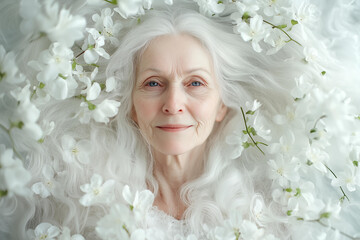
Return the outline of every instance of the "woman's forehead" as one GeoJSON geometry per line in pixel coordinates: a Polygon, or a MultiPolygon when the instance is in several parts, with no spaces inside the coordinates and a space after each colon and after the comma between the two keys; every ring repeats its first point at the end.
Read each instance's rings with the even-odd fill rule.
{"type": "Polygon", "coordinates": [[[151,42],[141,56],[138,66],[138,72],[140,73],[146,71],[169,71],[169,68],[181,68],[181,71],[186,72],[190,72],[196,70],[201,70],[209,72],[209,73],[213,71],[212,61],[211,56],[207,50],[198,39],[186,34],[178,34],[174,35],[166,35],[158,37],[151,41],[151,42]]]}

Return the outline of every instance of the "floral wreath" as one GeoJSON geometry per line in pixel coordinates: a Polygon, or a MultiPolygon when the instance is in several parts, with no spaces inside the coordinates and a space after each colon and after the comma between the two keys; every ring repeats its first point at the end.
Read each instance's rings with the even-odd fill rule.
{"type": "MultiPolygon", "coordinates": [[[[265,147],[271,155],[268,161],[268,178],[273,181],[273,200],[281,204],[283,213],[288,219],[289,224],[308,223],[318,230],[323,238],[333,236],[345,239],[360,239],[359,223],[352,221],[350,217],[360,213],[358,205],[351,216],[344,211],[359,201],[360,173],[359,169],[360,153],[360,102],[355,103],[349,95],[349,90],[332,81],[324,60],[332,56],[328,48],[319,40],[316,46],[306,44],[308,39],[313,36],[321,11],[308,1],[271,0],[195,0],[200,13],[210,18],[220,18],[231,15],[235,34],[239,34],[244,42],[248,42],[257,54],[276,55],[285,45],[294,44],[301,50],[302,58],[288,59],[299,64],[307,64],[312,71],[291,79],[296,87],[288,93],[294,101],[280,113],[272,117],[274,121],[265,126],[261,119],[261,103],[256,100],[241,108],[244,123],[244,127],[227,138],[227,142],[236,146],[232,157],[237,158],[246,148],[257,148],[262,154],[265,147]],[[272,126],[281,131],[271,135],[272,126]]],[[[142,16],[156,8],[156,4],[173,5],[173,0],[84,0],[80,11],[74,11],[67,5],[55,0],[23,0],[16,4],[21,17],[20,28],[23,49],[12,50],[0,45],[0,209],[14,197],[35,195],[40,198],[55,197],[54,190],[56,171],[53,166],[43,166],[42,181],[29,185],[32,176],[24,166],[31,152],[31,146],[42,145],[57,127],[55,122],[41,118],[43,106],[71,99],[77,99],[79,110],[73,120],[86,124],[97,122],[106,125],[117,113],[121,103],[110,96],[117,84],[114,78],[104,78],[98,76],[118,45],[121,29],[142,22],[142,16]],[[19,57],[27,44],[42,40],[42,46],[32,58],[23,63],[19,57]]],[[[101,239],[152,239],[148,230],[139,227],[146,212],[153,205],[154,195],[148,190],[132,192],[126,185],[122,192],[125,204],[116,204],[112,206],[109,214],[102,217],[97,223],[96,232],[101,239]]],[[[265,235],[260,225],[245,219],[236,212],[221,225],[211,230],[204,226],[207,239],[259,239],[278,239],[272,235],[265,235]]],[[[84,194],[79,201],[85,207],[90,207],[98,203],[110,203],[113,196],[114,180],[104,181],[101,175],[94,174],[89,182],[80,187],[84,194]]],[[[45,222],[28,231],[29,239],[85,239],[82,235],[70,232],[69,226],[56,226],[45,222]]],[[[63,135],[61,147],[67,159],[84,164],[88,163],[89,157],[86,152],[89,146],[89,140],[63,135]]],[[[262,217],[263,206],[259,203],[255,208],[256,216],[262,217]]],[[[176,239],[197,240],[196,236],[191,234],[187,236],[175,236],[176,239]]],[[[356,84],[349,73],[349,84],[356,84]]]]}

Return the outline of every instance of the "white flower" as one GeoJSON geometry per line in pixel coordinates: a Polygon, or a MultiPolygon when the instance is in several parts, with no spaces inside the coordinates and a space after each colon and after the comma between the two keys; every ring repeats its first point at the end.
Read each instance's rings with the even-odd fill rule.
{"type": "Polygon", "coordinates": [[[11,89],[9,85],[9,84],[14,85],[22,82],[25,80],[25,76],[20,73],[16,64],[15,55],[13,52],[6,53],[5,49],[1,44],[0,47],[0,93],[9,91],[11,89]]]}
{"type": "Polygon", "coordinates": [[[320,12],[318,8],[313,4],[309,3],[309,1],[308,0],[306,1],[295,1],[293,2],[292,11],[291,11],[293,14],[292,18],[298,22],[299,24],[303,24],[310,25],[315,23],[319,20],[320,14],[320,12]]]}
{"type": "Polygon", "coordinates": [[[103,203],[110,204],[114,199],[114,189],[115,181],[111,179],[106,181],[103,184],[103,179],[100,175],[96,174],[95,174],[91,177],[90,184],[85,184],[81,186],[80,185],[81,192],[82,190],[86,194],[79,199],[79,202],[84,206],[91,206],[98,203],[103,203]]]}
{"type": "Polygon", "coordinates": [[[135,216],[136,221],[140,221],[145,218],[144,217],[146,213],[150,208],[152,205],[154,200],[154,196],[152,192],[148,190],[144,190],[140,192],[136,191],[134,195],[130,190],[130,187],[127,185],[123,187],[122,195],[125,201],[129,204],[133,211],[135,216]]]}
{"type": "Polygon", "coordinates": [[[39,195],[43,198],[46,198],[59,190],[59,186],[54,177],[55,174],[53,168],[49,165],[46,164],[42,169],[43,179],[41,182],[36,182],[38,183],[33,184],[31,188],[34,193],[39,195]]]}
{"type": "Polygon", "coordinates": [[[109,123],[109,118],[114,117],[118,112],[118,107],[120,106],[120,102],[113,100],[105,99],[105,100],[100,103],[100,104],[96,106],[96,109],[92,111],[92,118],[97,122],[109,123]]]}
{"type": "Polygon", "coordinates": [[[104,240],[122,239],[126,240],[130,239],[129,233],[133,232],[136,228],[133,217],[131,211],[129,207],[122,204],[116,204],[111,207],[109,214],[100,219],[97,223],[96,231],[100,238],[104,240]]]}
{"type": "Polygon", "coordinates": [[[79,141],[77,141],[72,137],[68,135],[64,135],[61,139],[61,144],[63,151],[63,160],[70,163],[75,161],[76,160],[77,160],[81,163],[85,164],[89,163],[89,155],[91,152],[91,145],[89,140],[83,139],[79,141]]]}
{"type": "Polygon", "coordinates": [[[264,233],[264,229],[260,228],[257,227],[256,224],[248,220],[243,220],[243,221],[240,227],[240,232],[243,239],[255,240],[258,239],[260,240],[264,233]]]}
{"type": "Polygon", "coordinates": [[[216,0],[193,0],[199,5],[199,9],[200,13],[209,16],[216,15],[222,13],[225,9],[225,4],[216,0]]]}
{"type": "Polygon", "coordinates": [[[40,72],[37,75],[37,80],[43,84],[42,90],[43,90],[56,99],[60,100],[71,97],[73,96],[78,85],[72,76],[72,67],[73,51],[64,45],[56,42],[50,46],[48,50],[44,50],[40,55],[39,61],[30,61],[29,65],[40,72]]]}
{"type": "Polygon", "coordinates": [[[68,227],[64,227],[61,234],[58,238],[58,240],[85,240],[85,239],[82,235],[78,234],[71,235],[70,233],[70,229],[68,227]]]}
{"type": "Polygon", "coordinates": [[[256,2],[252,0],[246,0],[242,1],[236,1],[236,6],[238,10],[239,15],[236,16],[240,17],[240,19],[236,21],[239,23],[242,22],[242,19],[241,19],[245,13],[251,17],[256,15],[258,10],[260,9],[258,4],[256,4],[256,2]]]}
{"type": "Polygon", "coordinates": [[[25,188],[27,183],[30,181],[31,177],[30,173],[25,169],[21,160],[13,156],[13,150],[8,148],[7,150],[4,145],[0,144],[0,191],[7,191],[7,195],[17,194],[18,195],[22,195],[29,194],[25,188]]]}
{"type": "Polygon", "coordinates": [[[43,134],[41,127],[36,123],[40,115],[40,111],[30,100],[31,93],[30,89],[30,84],[25,85],[22,89],[18,88],[10,92],[13,98],[17,100],[17,106],[10,119],[11,123],[17,127],[17,128],[13,130],[18,130],[22,132],[24,137],[35,140],[39,140],[43,134]]]}
{"type": "Polygon", "coordinates": [[[327,162],[329,158],[329,155],[325,152],[320,149],[315,147],[309,146],[306,152],[306,156],[309,161],[311,161],[312,165],[313,166],[318,170],[323,173],[327,173],[327,169],[325,165],[327,162]]]}
{"type": "Polygon", "coordinates": [[[337,178],[333,178],[331,184],[334,186],[346,186],[348,190],[348,191],[353,192],[356,190],[356,186],[360,186],[360,177],[358,169],[359,168],[352,165],[354,164],[350,163],[349,165],[349,162],[346,166],[346,170],[341,172],[337,174],[337,178]]]}
{"type": "Polygon", "coordinates": [[[232,132],[232,134],[226,137],[226,143],[230,145],[233,145],[229,156],[231,159],[235,159],[239,157],[242,153],[244,149],[244,143],[246,143],[247,142],[249,138],[247,134],[244,134],[242,130],[238,129],[236,129],[236,130],[232,132]]]}
{"type": "Polygon", "coordinates": [[[141,15],[145,14],[144,8],[145,9],[150,9],[152,4],[152,0],[121,0],[123,1],[118,1],[118,8],[114,9],[116,11],[125,19],[137,16],[137,15],[141,15]]]}
{"type": "Polygon", "coordinates": [[[101,90],[100,84],[96,82],[94,82],[94,79],[98,72],[98,68],[95,68],[91,74],[90,78],[86,76],[78,79],[86,85],[86,89],[82,90],[81,93],[82,94],[86,94],[86,100],[91,101],[97,99],[97,98],[100,94],[101,90]]]}
{"type": "Polygon", "coordinates": [[[84,17],[71,15],[69,11],[63,8],[59,12],[59,4],[51,0],[41,1],[41,4],[36,0],[22,0],[20,6],[20,14],[23,19],[21,26],[22,31],[26,34],[30,34],[36,32],[39,34],[45,33],[52,42],[59,42],[69,47],[73,45],[75,41],[83,38],[83,32],[86,22],[84,17]]]}
{"type": "Polygon", "coordinates": [[[95,27],[105,38],[105,39],[110,41],[113,45],[117,46],[119,43],[118,36],[119,32],[122,27],[122,25],[119,21],[114,24],[112,19],[113,13],[110,8],[106,8],[101,10],[101,15],[97,14],[93,14],[92,18],[95,23],[95,27]]]}
{"type": "Polygon", "coordinates": [[[250,18],[250,25],[245,22],[241,22],[235,29],[237,33],[240,33],[244,41],[251,41],[253,49],[257,52],[261,52],[262,50],[259,44],[260,41],[263,40],[267,33],[264,25],[262,16],[258,15],[253,16],[255,17],[250,18]]]}
{"type": "Polygon", "coordinates": [[[58,227],[54,226],[49,223],[41,223],[34,229],[36,230],[30,229],[28,230],[27,234],[29,239],[32,240],[56,240],[57,238],[60,234],[60,230],[58,227]]]}
{"type": "Polygon", "coordinates": [[[266,53],[268,55],[274,54],[279,51],[282,47],[284,47],[288,40],[286,37],[286,35],[278,29],[275,28],[272,32],[271,30],[268,35],[264,38],[264,42],[265,42],[272,46],[274,48],[269,49],[266,53]]]}
{"type": "Polygon", "coordinates": [[[86,28],[86,30],[89,34],[84,43],[82,47],[83,50],[85,51],[83,55],[84,55],[84,59],[87,64],[93,64],[98,62],[100,56],[106,59],[110,59],[110,55],[102,48],[105,44],[105,37],[101,35],[100,34],[96,29],[92,28],[86,28]]]}
{"type": "Polygon", "coordinates": [[[270,178],[275,180],[278,181],[279,185],[285,188],[288,186],[288,181],[295,182],[297,182],[300,178],[298,170],[300,166],[299,164],[299,160],[298,159],[294,157],[290,159],[286,159],[281,155],[277,155],[277,156],[276,160],[270,159],[268,163],[270,166],[269,172],[270,178]]]}
{"type": "Polygon", "coordinates": [[[264,14],[267,16],[279,16],[284,15],[284,8],[286,8],[290,7],[290,1],[288,0],[260,0],[260,4],[263,8],[264,14]]]}
{"type": "Polygon", "coordinates": [[[253,122],[253,127],[255,130],[257,135],[266,140],[266,141],[270,141],[271,139],[271,135],[270,137],[271,130],[266,127],[265,124],[267,123],[267,119],[262,115],[258,112],[257,114],[256,112],[253,122]]]}

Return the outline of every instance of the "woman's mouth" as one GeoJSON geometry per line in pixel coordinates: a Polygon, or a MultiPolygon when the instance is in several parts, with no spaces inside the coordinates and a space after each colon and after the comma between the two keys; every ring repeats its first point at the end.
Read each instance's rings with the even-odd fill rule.
{"type": "Polygon", "coordinates": [[[159,129],[163,131],[170,132],[176,132],[183,131],[193,126],[191,125],[174,124],[167,124],[165,125],[155,126],[159,129]]]}

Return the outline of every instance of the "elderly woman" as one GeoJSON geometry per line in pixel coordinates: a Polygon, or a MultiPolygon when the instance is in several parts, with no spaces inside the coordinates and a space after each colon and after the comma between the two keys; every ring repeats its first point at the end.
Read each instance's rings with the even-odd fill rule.
{"type": "MultiPolygon", "coordinates": [[[[86,90],[90,89],[92,83],[104,78],[115,80],[115,89],[107,93],[109,98],[121,102],[118,114],[106,125],[93,122],[81,125],[77,118],[85,117],[86,111],[79,110],[79,106],[93,109],[100,106],[92,104],[82,89],[64,101],[52,101],[41,105],[41,118],[56,122],[56,128],[42,143],[29,150],[27,165],[33,176],[30,184],[33,195],[18,197],[13,201],[0,200],[1,214],[0,238],[19,239],[58,239],[62,240],[105,239],[187,239],[302,239],[302,233],[297,235],[292,227],[303,221],[304,225],[320,223],[322,219],[294,217],[295,225],[285,218],[296,212],[302,214],[303,202],[308,202],[312,210],[318,207],[322,211],[326,208],[305,193],[303,201],[293,200],[291,210],[286,208],[288,199],[302,196],[300,187],[289,185],[299,179],[297,171],[292,177],[289,168],[299,169],[299,164],[319,166],[319,162],[312,162],[302,155],[304,163],[290,158],[283,161],[284,165],[274,170],[279,179],[270,180],[268,168],[278,164],[268,158],[282,151],[289,153],[296,140],[292,132],[270,147],[265,147],[271,137],[266,123],[274,121],[271,136],[280,139],[285,117],[296,118],[291,111],[286,117],[277,114],[293,103],[306,97],[301,91],[311,91],[305,83],[298,92],[289,94],[290,89],[306,81],[300,77],[297,82],[291,80],[303,73],[313,73],[308,59],[301,60],[303,49],[294,43],[298,32],[293,32],[291,43],[274,56],[257,53],[232,29],[237,15],[208,18],[194,10],[197,5],[188,3],[150,9],[136,23],[130,19],[121,31],[120,44],[112,55],[109,64],[98,61],[96,68],[101,70],[95,79],[88,80],[86,90]],[[272,189],[274,183],[282,186],[272,189]]],[[[101,46],[87,44],[74,60],[72,73],[80,79],[83,71],[78,69],[82,54],[101,46]]],[[[303,151],[311,144],[301,131],[300,137],[305,144],[295,146],[303,151]]],[[[316,124],[323,124],[319,118],[309,135],[317,131],[316,124]]],[[[294,127],[295,131],[309,128],[299,124],[294,127]]],[[[329,218],[328,212],[320,212],[322,218],[329,218]]],[[[62,82],[71,80],[59,74],[62,82]]],[[[85,61],[83,68],[94,68],[85,61]]],[[[306,182],[306,190],[311,189],[312,183],[306,182]]],[[[246,22],[248,16],[244,13],[240,18],[246,22]]],[[[41,38],[30,44],[44,43],[41,38]]],[[[258,50],[257,42],[253,41],[253,47],[258,50]]],[[[41,83],[38,88],[49,87],[41,83]]],[[[113,14],[104,12],[107,18],[113,14]]],[[[273,25],[280,32],[281,27],[273,25]]]]}

